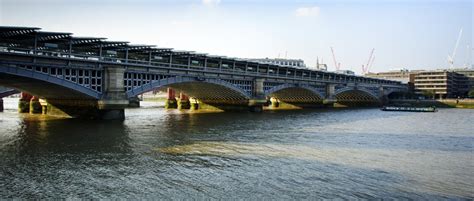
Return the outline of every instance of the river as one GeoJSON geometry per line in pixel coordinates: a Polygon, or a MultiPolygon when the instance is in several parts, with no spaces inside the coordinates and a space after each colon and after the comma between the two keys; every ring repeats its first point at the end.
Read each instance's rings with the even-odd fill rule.
{"type": "Polygon", "coordinates": [[[17,113],[15,99],[4,99],[6,110],[0,114],[0,198],[169,198],[302,199],[325,198],[360,199],[368,198],[421,199],[474,199],[474,110],[462,109],[441,109],[436,113],[386,112],[375,109],[299,110],[293,111],[268,111],[261,113],[195,113],[172,110],[168,111],[152,103],[144,103],[142,108],[126,109],[126,121],[100,121],[56,118],[17,113]]]}

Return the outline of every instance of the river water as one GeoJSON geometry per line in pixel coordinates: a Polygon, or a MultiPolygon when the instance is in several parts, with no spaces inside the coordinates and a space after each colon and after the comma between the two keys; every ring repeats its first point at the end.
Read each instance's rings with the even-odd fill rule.
{"type": "Polygon", "coordinates": [[[100,121],[50,118],[39,115],[17,114],[16,103],[13,99],[5,99],[7,110],[0,115],[0,197],[39,198],[227,198],[257,199],[368,198],[456,199],[474,199],[474,110],[452,109],[441,109],[436,113],[384,112],[377,109],[303,110],[295,111],[267,111],[263,113],[195,113],[168,111],[151,103],[136,109],[126,109],[126,121],[100,121]]]}

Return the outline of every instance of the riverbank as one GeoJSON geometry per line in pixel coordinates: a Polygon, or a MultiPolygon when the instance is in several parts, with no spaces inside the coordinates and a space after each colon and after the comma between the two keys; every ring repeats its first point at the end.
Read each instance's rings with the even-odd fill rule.
{"type": "Polygon", "coordinates": [[[474,99],[453,99],[431,100],[420,100],[411,99],[407,100],[390,100],[389,103],[390,105],[403,106],[407,106],[426,107],[435,106],[441,108],[459,108],[470,109],[474,109],[474,99]]]}

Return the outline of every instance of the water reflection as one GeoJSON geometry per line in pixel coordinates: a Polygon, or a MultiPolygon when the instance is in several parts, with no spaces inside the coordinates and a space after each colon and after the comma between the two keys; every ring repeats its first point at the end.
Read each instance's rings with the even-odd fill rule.
{"type": "Polygon", "coordinates": [[[130,152],[128,129],[122,122],[102,122],[99,124],[93,122],[74,119],[52,119],[38,115],[23,118],[19,124],[21,126],[16,136],[11,136],[16,139],[4,148],[14,147],[18,153],[40,154],[45,152],[66,153],[71,153],[87,151],[102,152],[130,152]]]}
{"type": "Polygon", "coordinates": [[[254,157],[293,159],[316,161],[322,163],[335,164],[358,169],[376,170],[386,173],[394,173],[406,175],[417,181],[419,190],[428,192],[469,196],[472,190],[470,183],[474,175],[471,171],[474,166],[472,166],[472,157],[471,152],[466,152],[450,153],[441,151],[435,152],[396,150],[364,149],[329,147],[313,147],[301,145],[275,144],[238,143],[226,142],[210,142],[202,141],[192,144],[158,148],[154,150],[164,153],[176,155],[187,155],[233,157],[241,158],[254,157]],[[452,170],[460,167],[465,174],[462,176],[452,170]],[[438,171],[435,177],[432,172],[426,170],[434,168],[438,171]],[[450,180],[456,183],[444,182],[450,180]],[[444,161],[440,165],[439,161],[444,161]]]}
{"type": "Polygon", "coordinates": [[[57,197],[108,198],[163,197],[176,198],[198,198],[202,197],[239,199],[262,197],[273,199],[302,199],[325,198],[355,199],[359,198],[430,199],[472,198],[474,186],[472,156],[474,136],[471,131],[470,120],[474,113],[469,110],[442,110],[435,114],[381,112],[377,110],[316,110],[265,112],[261,114],[245,113],[191,113],[165,110],[161,108],[148,107],[127,110],[125,122],[87,121],[83,120],[46,118],[40,115],[20,115],[13,111],[0,112],[0,193],[0,197],[47,198],[57,197]]]}

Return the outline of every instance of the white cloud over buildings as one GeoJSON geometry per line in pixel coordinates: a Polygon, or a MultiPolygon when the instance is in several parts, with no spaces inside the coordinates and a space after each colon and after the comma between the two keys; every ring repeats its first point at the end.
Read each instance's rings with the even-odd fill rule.
{"type": "Polygon", "coordinates": [[[317,16],[320,14],[320,7],[316,6],[312,6],[314,7],[301,7],[297,9],[296,10],[295,12],[296,16],[302,17],[306,17],[317,16]]]}
{"type": "Polygon", "coordinates": [[[202,3],[205,5],[210,6],[217,5],[222,1],[220,0],[202,0],[202,3]]]}

